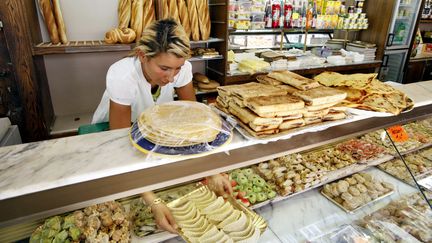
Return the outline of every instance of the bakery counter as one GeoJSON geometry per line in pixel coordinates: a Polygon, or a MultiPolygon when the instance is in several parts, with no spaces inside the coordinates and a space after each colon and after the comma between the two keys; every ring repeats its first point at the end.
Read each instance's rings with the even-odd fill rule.
{"type": "Polygon", "coordinates": [[[38,219],[91,205],[97,203],[129,196],[143,192],[197,179],[210,175],[250,165],[281,156],[310,149],[395,124],[403,123],[427,117],[432,113],[431,92],[420,97],[412,96],[413,100],[420,106],[411,111],[397,116],[378,118],[367,118],[367,116],[357,116],[343,124],[318,132],[301,134],[286,140],[271,142],[256,140],[246,140],[235,132],[232,143],[204,157],[190,158],[161,158],[143,154],[132,147],[128,137],[128,129],[91,134],[0,148],[0,208],[5,209],[0,217],[0,227],[28,220],[38,219]]]}
{"type": "MultiPolygon", "coordinates": [[[[322,65],[309,67],[305,67],[291,68],[288,70],[298,74],[306,76],[315,75],[321,73],[325,71],[330,71],[343,73],[348,72],[352,73],[355,72],[361,72],[365,73],[376,72],[377,68],[379,68],[382,62],[378,60],[374,60],[376,61],[371,61],[355,63],[343,65],[334,65],[326,63],[322,65]]],[[[248,82],[256,80],[256,75],[267,74],[265,73],[252,74],[254,75],[246,74],[239,74],[227,75],[225,81],[226,85],[231,84],[239,83],[247,81],[248,82]]]]}
{"type": "Polygon", "coordinates": [[[420,52],[415,56],[410,58],[410,62],[426,61],[431,60],[432,60],[432,53],[420,52]]]}

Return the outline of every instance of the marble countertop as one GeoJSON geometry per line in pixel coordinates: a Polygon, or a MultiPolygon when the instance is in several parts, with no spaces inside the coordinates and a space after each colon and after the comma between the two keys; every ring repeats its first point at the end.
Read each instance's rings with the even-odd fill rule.
{"type": "MultiPolygon", "coordinates": [[[[11,198],[27,194],[105,177],[167,164],[184,160],[184,158],[161,158],[141,153],[132,146],[128,137],[128,129],[111,131],[44,141],[0,148],[0,200],[11,198]]],[[[256,140],[246,140],[236,132],[232,141],[229,145],[213,152],[225,152],[238,148],[268,142],[256,140]]],[[[409,93],[415,102],[423,104],[431,103],[432,91],[423,88],[421,95],[414,92],[409,93]]],[[[371,117],[369,116],[357,116],[352,119],[335,124],[340,124],[371,117]]],[[[432,82],[424,83],[428,87],[432,87],[432,82]]],[[[406,87],[413,87],[419,90],[417,84],[406,87]]]]}

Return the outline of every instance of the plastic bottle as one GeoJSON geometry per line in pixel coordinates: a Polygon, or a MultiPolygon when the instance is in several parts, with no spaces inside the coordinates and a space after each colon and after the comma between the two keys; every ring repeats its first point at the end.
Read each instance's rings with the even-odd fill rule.
{"type": "Polygon", "coordinates": [[[285,1],[284,8],[284,16],[285,14],[284,27],[287,28],[292,28],[291,22],[293,20],[291,19],[293,11],[293,7],[290,1],[285,1]]]}

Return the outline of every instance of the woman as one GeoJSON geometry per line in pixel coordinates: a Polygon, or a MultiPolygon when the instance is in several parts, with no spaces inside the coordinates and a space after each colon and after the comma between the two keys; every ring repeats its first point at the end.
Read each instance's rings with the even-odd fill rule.
{"type": "MultiPolygon", "coordinates": [[[[131,55],[115,63],[109,68],[106,79],[107,88],[93,117],[92,123],[96,123],[109,121],[110,130],[129,127],[146,108],[166,102],[173,101],[173,95],[175,90],[180,100],[196,101],[192,81],[192,65],[186,60],[189,56],[190,47],[189,40],[182,27],[172,20],[160,20],[152,24],[144,31],[140,40],[131,55]]],[[[159,227],[172,233],[176,233],[177,226],[168,208],[151,192],[144,192],[142,196],[147,205],[151,208],[159,227]]],[[[232,189],[228,179],[220,175],[208,177],[209,186],[219,194],[232,193],[232,189]]]]}

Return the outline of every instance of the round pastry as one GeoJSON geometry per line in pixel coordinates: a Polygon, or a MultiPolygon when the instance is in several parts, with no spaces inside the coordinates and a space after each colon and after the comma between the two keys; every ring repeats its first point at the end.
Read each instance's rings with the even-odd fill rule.
{"type": "Polygon", "coordinates": [[[360,191],[355,187],[352,186],[348,188],[348,192],[354,196],[358,196],[360,195],[360,191]]]}
{"type": "Polygon", "coordinates": [[[343,204],[344,200],[340,197],[336,197],[332,199],[339,204],[343,204]]]}
{"type": "Polygon", "coordinates": [[[356,187],[361,193],[366,193],[367,191],[367,187],[366,189],[365,185],[361,184],[357,184],[356,187]]]}
{"type": "Polygon", "coordinates": [[[362,176],[358,174],[354,174],[352,177],[356,179],[358,183],[364,183],[365,181],[365,180],[362,176]]]}
{"type": "Polygon", "coordinates": [[[382,192],[380,193],[385,192],[388,190],[385,188],[384,188],[380,182],[375,182],[374,185],[377,191],[382,192]]]}
{"type": "Polygon", "coordinates": [[[362,199],[364,204],[368,203],[368,202],[372,201],[372,198],[366,193],[362,193],[364,194],[361,194],[362,199]]]}
{"type": "Polygon", "coordinates": [[[331,184],[331,195],[335,197],[338,197],[340,194],[339,189],[338,191],[337,185],[338,184],[335,183],[331,184]]]}
{"type": "Polygon", "coordinates": [[[386,182],[381,182],[381,185],[390,191],[394,190],[394,188],[393,184],[386,182]]]}
{"type": "Polygon", "coordinates": [[[346,201],[348,201],[352,200],[353,196],[348,192],[345,192],[341,194],[341,198],[346,201]]]}
{"type": "Polygon", "coordinates": [[[353,185],[357,184],[357,182],[353,177],[350,177],[345,179],[349,184],[349,185],[353,185]]]}
{"type": "Polygon", "coordinates": [[[377,191],[373,190],[368,190],[368,192],[367,192],[369,196],[370,196],[372,200],[374,200],[379,197],[379,193],[377,191]]]}
{"type": "Polygon", "coordinates": [[[366,173],[358,173],[367,181],[372,181],[372,179],[373,179],[371,175],[366,173]]]}
{"type": "Polygon", "coordinates": [[[337,188],[340,193],[347,192],[349,185],[349,183],[343,180],[340,180],[337,184],[337,188]]]}
{"type": "Polygon", "coordinates": [[[349,210],[352,210],[358,207],[359,206],[356,202],[350,201],[344,201],[342,204],[343,207],[349,210]]]}
{"type": "Polygon", "coordinates": [[[370,182],[371,181],[366,181],[364,184],[366,187],[367,188],[370,190],[375,190],[375,187],[374,183],[370,182]]]}
{"type": "Polygon", "coordinates": [[[210,90],[215,89],[221,85],[217,82],[213,80],[210,80],[209,83],[199,82],[197,84],[200,89],[206,89],[210,90]]]}

